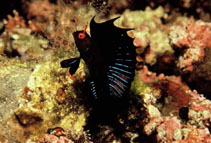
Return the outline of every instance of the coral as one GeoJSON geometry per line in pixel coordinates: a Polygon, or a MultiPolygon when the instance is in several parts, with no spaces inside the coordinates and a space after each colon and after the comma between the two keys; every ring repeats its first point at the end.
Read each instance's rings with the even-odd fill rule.
{"type": "Polygon", "coordinates": [[[25,20],[24,20],[22,16],[20,16],[18,12],[14,10],[13,13],[14,13],[14,17],[13,17],[10,15],[8,15],[8,20],[4,20],[4,24],[7,32],[9,32],[9,33],[13,31],[13,29],[18,28],[26,28],[25,20]]]}
{"type": "Polygon", "coordinates": [[[114,0],[109,0],[108,3],[108,5],[112,7],[112,11],[113,13],[120,12],[129,7],[134,3],[132,0],[126,0],[118,1],[118,2],[114,0]]]}
{"type": "Polygon", "coordinates": [[[90,143],[94,143],[91,141],[89,141],[89,138],[86,133],[73,134],[70,132],[66,132],[61,128],[57,127],[53,129],[50,130],[54,130],[44,136],[43,138],[39,139],[38,143],[55,143],[53,142],[58,143],[73,143],[77,142],[90,143]]]}
{"type": "MultiPolygon", "coordinates": [[[[1,85],[0,90],[1,91],[0,98],[1,102],[0,109],[0,116],[3,117],[0,121],[0,129],[7,128],[9,129],[3,131],[0,136],[4,136],[0,141],[6,142],[7,139],[10,142],[37,142],[38,139],[45,135],[47,129],[56,126],[64,127],[67,131],[71,130],[75,137],[83,132],[83,127],[85,123],[88,112],[85,108],[80,97],[82,93],[77,91],[77,96],[72,84],[77,87],[77,82],[83,82],[85,76],[84,69],[84,63],[82,60],[79,68],[74,76],[70,75],[67,70],[62,70],[60,66],[61,60],[65,58],[74,57],[78,54],[74,46],[74,42],[71,34],[77,24],[72,24],[72,31],[70,31],[70,26],[63,26],[61,23],[70,25],[71,18],[69,20],[71,14],[65,13],[59,18],[61,27],[54,24],[53,21],[55,17],[52,13],[43,19],[39,19],[39,16],[42,17],[38,12],[38,22],[36,18],[27,22],[15,11],[14,16],[8,16],[8,20],[4,20],[4,24],[5,28],[0,38],[0,44],[2,52],[6,54],[9,59],[0,55],[0,66],[5,68],[0,69],[0,81],[1,85]],[[45,18],[49,18],[50,17],[49,21],[45,21],[45,18]],[[67,51],[67,49],[71,49],[71,51],[67,51]],[[16,57],[15,60],[11,58],[16,57]],[[67,18],[66,15],[70,15],[67,18]]],[[[88,18],[78,21],[84,24],[86,20],[91,18],[93,11],[87,14],[88,18]]],[[[86,8],[84,7],[79,9],[80,13],[86,12],[86,8]]],[[[83,24],[78,24],[79,26],[83,27],[83,24]]],[[[83,138],[78,140],[83,141],[83,138]]]]}
{"type": "Polygon", "coordinates": [[[170,36],[169,37],[171,41],[171,44],[175,46],[176,49],[183,50],[185,49],[184,53],[180,56],[178,61],[177,64],[178,68],[182,69],[184,71],[192,71],[193,69],[193,64],[202,60],[204,56],[205,55],[204,50],[206,47],[211,47],[211,24],[198,20],[200,21],[189,20],[188,22],[184,22],[180,25],[172,26],[169,34],[170,36]]]}
{"type": "MultiPolygon", "coordinates": [[[[176,1],[156,0],[124,0],[120,1],[108,0],[91,1],[85,0],[37,0],[22,0],[22,10],[20,7],[5,16],[5,12],[1,15],[0,26],[0,128],[0,143],[13,143],[18,142],[25,143],[78,142],[82,143],[101,142],[136,142],[147,143],[151,142],[172,143],[211,143],[211,115],[210,86],[211,74],[211,44],[210,6],[207,0],[182,0],[176,1]],[[137,70],[125,103],[123,112],[117,114],[113,120],[105,125],[100,123],[95,126],[91,126],[88,118],[93,106],[84,90],[83,83],[88,72],[83,60],[81,60],[79,68],[74,76],[70,75],[67,69],[62,69],[59,64],[63,59],[78,57],[79,53],[76,49],[74,40],[71,33],[84,28],[93,16],[98,15],[94,18],[98,23],[117,16],[121,13],[120,18],[115,22],[116,26],[123,28],[135,28],[127,33],[134,39],[133,43],[137,48],[137,70]]],[[[2,9],[12,9],[8,7],[1,3],[2,9]]],[[[86,32],[90,33],[89,27],[86,32]]]]}
{"type": "Polygon", "coordinates": [[[203,95],[198,94],[197,91],[189,91],[188,95],[189,94],[191,96],[190,107],[191,110],[190,110],[188,115],[190,119],[190,123],[195,125],[203,127],[205,126],[209,127],[210,126],[210,122],[209,121],[211,118],[211,101],[207,99],[204,98],[203,95]]]}
{"type": "Polygon", "coordinates": [[[120,20],[120,24],[125,27],[134,28],[135,30],[130,32],[129,36],[134,37],[136,37],[134,41],[134,45],[138,47],[138,54],[141,55],[141,54],[148,45],[149,47],[149,52],[144,56],[144,60],[147,64],[154,65],[156,62],[157,57],[158,57],[166,53],[173,53],[173,51],[170,45],[169,46],[168,29],[166,26],[162,25],[160,18],[164,18],[168,16],[167,15],[164,11],[162,7],[158,7],[158,8],[154,10],[154,11],[147,7],[145,11],[132,11],[126,10],[123,14],[120,20]],[[136,17],[135,19],[132,17],[136,17]]]}
{"type": "MultiPolygon", "coordinates": [[[[57,60],[51,63],[49,62],[37,65],[36,66],[34,71],[30,77],[27,86],[32,92],[31,96],[31,100],[28,104],[33,107],[37,109],[43,109],[43,111],[49,114],[51,118],[51,120],[56,120],[56,118],[64,117],[63,118],[65,119],[63,120],[58,121],[62,124],[67,124],[63,121],[69,120],[77,120],[74,113],[71,114],[71,109],[79,115],[78,119],[82,118],[80,123],[73,122],[74,126],[76,131],[80,131],[81,125],[83,125],[84,119],[83,108],[81,107],[79,108],[75,106],[79,106],[73,104],[69,101],[73,101],[77,99],[71,87],[62,90],[66,92],[61,94],[61,84],[64,84],[64,88],[66,84],[70,84],[74,81],[69,78],[69,80],[65,81],[65,77],[58,73],[62,73],[62,69],[60,68],[58,62],[59,64],[60,60],[56,59],[57,60]],[[54,98],[50,95],[56,95],[54,98]],[[67,94],[67,97],[62,95],[67,94]],[[59,98],[66,98],[64,99],[57,99],[59,98]],[[57,76],[57,79],[53,78],[57,76]],[[43,77],[41,76],[39,75],[43,75],[43,77]],[[41,104],[37,104],[40,103],[41,101],[41,104]],[[56,111],[57,109],[57,112],[53,112],[56,111]],[[59,78],[60,82],[58,80],[59,78]],[[61,96],[63,97],[58,97],[61,96]]],[[[78,70],[80,78],[81,80],[81,78],[80,74],[84,74],[82,69],[81,69],[83,66],[78,70]]],[[[49,119],[45,117],[46,121],[49,119]]],[[[67,77],[68,79],[68,74],[67,77]]]]}
{"type": "MultiPolygon", "coordinates": [[[[26,60],[29,58],[40,58],[36,56],[38,55],[42,55],[42,54],[44,51],[44,49],[48,48],[49,43],[46,39],[41,36],[38,36],[32,35],[32,30],[38,30],[34,27],[28,27],[25,23],[25,19],[24,21],[23,17],[19,16],[18,12],[14,11],[14,17],[10,16],[9,14],[8,19],[9,20],[4,20],[5,27],[5,31],[3,33],[1,38],[3,39],[2,46],[4,46],[5,47],[3,52],[7,54],[8,56],[9,57],[18,56],[22,58],[22,60],[26,60]],[[34,29],[29,29],[32,28],[34,29]]],[[[31,23],[30,26],[32,23],[31,21],[31,23]]]]}
{"type": "Polygon", "coordinates": [[[151,118],[149,122],[144,126],[144,130],[145,134],[150,135],[154,132],[157,126],[160,125],[163,121],[162,117],[153,117],[155,118],[151,118]]]}
{"type": "Polygon", "coordinates": [[[36,37],[32,35],[31,36],[31,31],[27,29],[17,29],[16,31],[15,29],[13,36],[12,34],[13,39],[12,43],[11,47],[12,45],[13,50],[15,50],[19,53],[21,57],[28,58],[39,58],[38,55],[42,55],[44,50],[48,48],[48,41],[42,37],[36,37]],[[24,43],[26,44],[23,44],[24,43]]]}
{"type": "MultiPolygon", "coordinates": [[[[47,128],[56,125],[64,127],[66,129],[71,129],[73,133],[77,134],[83,130],[83,128],[87,114],[80,102],[73,89],[70,85],[74,82],[69,76],[68,71],[61,69],[59,63],[62,59],[54,58],[47,62],[41,62],[38,64],[26,63],[28,62],[22,63],[14,60],[15,64],[7,59],[2,58],[1,61],[4,60],[0,65],[5,67],[0,72],[1,78],[2,86],[0,89],[2,97],[4,94],[5,98],[0,99],[6,104],[1,104],[1,116],[6,109],[10,108],[7,116],[4,112],[4,118],[1,119],[1,124],[0,128],[3,128],[7,126],[11,128],[5,132],[1,132],[5,137],[9,139],[7,133],[9,133],[11,139],[16,137],[16,140],[22,141],[31,140],[30,136],[36,135],[40,136],[44,134],[47,128]],[[63,96],[61,93],[61,87],[65,87],[63,90],[66,92],[67,96],[63,96]],[[12,86],[13,91],[5,90],[4,87],[9,87],[12,86]],[[31,132],[29,134],[22,136],[25,132],[31,132]],[[7,105],[12,99],[14,103],[7,105]],[[18,67],[19,64],[22,69],[20,70],[18,67]],[[13,95],[16,98],[10,99],[13,95]],[[19,134],[14,134],[19,130],[19,134]],[[14,86],[17,81],[17,87],[14,86]],[[6,82],[7,78],[11,79],[6,82]],[[35,129],[39,126],[39,130],[35,129]],[[17,98],[18,102],[15,102],[17,98]],[[14,112],[14,114],[10,115],[14,112]],[[15,93],[8,93],[13,92],[15,93]]],[[[82,79],[82,75],[84,77],[83,62],[82,62],[76,76],[75,80],[82,79]]]]}
{"type": "Polygon", "coordinates": [[[177,67],[181,72],[183,76],[183,78],[188,84],[192,89],[197,89],[199,92],[204,94],[209,98],[210,91],[207,87],[211,86],[210,85],[210,64],[209,60],[210,56],[211,40],[211,24],[207,22],[199,21],[201,20],[195,21],[192,18],[191,20],[182,22],[180,25],[172,26],[171,29],[169,37],[171,40],[171,44],[175,47],[175,51],[179,53],[179,56],[177,61],[176,62],[177,67]]]}
{"type": "Polygon", "coordinates": [[[174,143],[196,143],[194,142],[203,143],[209,143],[211,140],[210,132],[206,129],[201,129],[192,128],[188,129],[189,131],[189,132],[186,139],[175,141],[171,142],[174,143]]]}
{"type": "Polygon", "coordinates": [[[57,16],[55,13],[58,8],[58,4],[57,6],[46,1],[35,1],[28,6],[29,11],[28,14],[29,14],[28,18],[32,18],[31,20],[25,21],[22,16],[19,15],[17,11],[14,11],[14,16],[8,16],[8,20],[4,20],[5,30],[1,36],[2,39],[0,51],[5,54],[9,57],[19,57],[23,60],[36,59],[43,57],[42,54],[47,53],[51,55],[52,53],[50,46],[54,45],[54,47],[60,48],[69,49],[73,50],[74,46],[74,42],[73,38],[71,34],[76,27],[79,28],[83,28],[79,26],[86,25],[87,19],[91,19],[93,15],[94,11],[90,10],[89,14],[86,14],[86,17],[83,18],[83,20],[78,21],[78,17],[74,17],[73,15],[78,15],[86,12],[86,8],[82,7],[76,11],[67,11],[67,9],[61,9],[57,16]],[[34,9],[34,7],[42,8],[40,10],[34,9]],[[44,50],[48,50],[50,51],[45,53],[44,50]],[[42,5],[44,7],[36,6],[38,5],[42,5]],[[31,17],[35,17],[34,19],[31,17]]]}
{"type": "Polygon", "coordinates": [[[141,79],[145,82],[148,83],[152,83],[162,79],[164,76],[165,75],[161,74],[157,76],[156,73],[150,72],[147,67],[148,66],[144,66],[143,68],[144,69],[139,71],[139,75],[140,79],[141,79]]]}
{"type": "Polygon", "coordinates": [[[181,126],[180,120],[175,117],[163,117],[163,123],[160,124],[157,128],[158,135],[157,133],[157,138],[159,142],[172,142],[174,140],[178,140],[182,139],[182,134],[181,130],[182,124],[181,126]]]}
{"type": "Polygon", "coordinates": [[[138,46],[137,53],[137,54],[141,54],[143,52],[143,48],[144,49],[149,45],[150,41],[149,36],[150,36],[149,29],[147,26],[143,26],[139,29],[137,29],[137,33],[133,33],[132,31],[130,36],[136,39],[134,39],[134,44],[137,48],[138,46]]]}
{"type": "Polygon", "coordinates": [[[30,19],[36,19],[36,21],[43,22],[48,21],[52,21],[56,14],[58,7],[55,5],[51,3],[47,0],[42,1],[40,0],[36,1],[31,2],[27,8],[27,15],[28,13],[27,18],[30,19]]]}
{"type": "Polygon", "coordinates": [[[74,143],[74,142],[65,137],[61,136],[62,137],[58,137],[53,135],[45,135],[45,137],[41,139],[40,139],[39,143],[74,143]]]}
{"type": "MultiPolygon", "coordinates": [[[[157,112],[149,112],[148,114],[148,118],[150,118],[149,122],[144,126],[144,132],[148,135],[152,134],[155,130],[158,132],[157,137],[158,141],[161,142],[170,142],[179,143],[194,142],[195,138],[198,134],[197,140],[200,142],[205,142],[210,140],[210,133],[208,128],[210,127],[211,112],[210,107],[211,102],[203,97],[203,95],[199,95],[196,91],[191,91],[189,90],[185,92],[189,97],[188,104],[184,105],[190,110],[186,112],[188,113],[180,113],[183,114],[187,114],[188,118],[187,117],[187,122],[184,122],[184,120],[180,120],[180,115],[176,113],[176,112],[172,112],[168,113],[160,112],[154,106],[152,109],[157,112]],[[171,114],[174,114],[174,116],[171,116],[171,114]],[[175,113],[178,115],[176,117],[175,113]],[[167,116],[162,116],[164,115],[169,115],[167,116]],[[198,128],[195,127],[200,127],[198,128]]],[[[147,108],[151,106],[152,108],[152,105],[147,105],[147,108]]],[[[173,102],[171,103],[167,103],[170,104],[174,104],[173,102]]],[[[154,104],[156,102],[152,103],[150,104],[154,104]]]]}
{"type": "Polygon", "coordinates": [[[211,112],[210,105],[210,101],[203,97],[205,96],[199,94],[195,91],[191,91],[189,87],[182,81],[180,76],[162,76],[162,78],[158,78],[155,73],[151,73],[151,76],[143,78],[143,77],[139,75],[145,75],[144,70],[149,72],[146,65],[143,70],[140,70],[136,76],[140,78],[136,79],[135,77],[135,81],[133,86],[137,86],[135,93],[140,95],[142,97],[148,120],[143,129],[144,133],[150,136],[156,131],[156,138],[158,142],[172,142],[177,143],[190,142],[194,142],[194,138],[197,133],[201,137],[197,140],[200,142],[205,142],[210,140],[209,130],[210,124],[211,112]],[[139,88],[141,82],[142,86],[148,86],[149,90],[145,90],[139,88]],[[149,78],[151,80],[145,80],[149,78]],[[196,130],[192,132],[192,130],[196,130]]]}
{"type": "Polygon", "coordinates": [[[184,74],[183,79],[184,77],[184,79],[192,89],[196,89],[199,93],[203,93],[208,99],[211,99],[211,92],[209,87],[211,86],[211,68],[211,57],[210,59],[211,52],[211,48],[205,48],[205,56],[202,61],[197,64],[194,65],[193,71],[187,74],[184,74]]]}

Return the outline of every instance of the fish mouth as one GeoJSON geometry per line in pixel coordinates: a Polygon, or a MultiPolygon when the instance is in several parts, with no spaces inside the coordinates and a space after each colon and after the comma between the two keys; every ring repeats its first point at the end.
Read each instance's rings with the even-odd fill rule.
{"type": "Polygon", "coordinates": [[[76,31],[72,33],[72,34],[75,40],[77,38],[78,32],[76,31]]]}
{"type": "Polygon", "coordinates": [[[84,32],[82,30],[80,31],[76,31],[72,33],[72,34],[75,40],[76,39],[77,39],[79,33],[84,32]]]}

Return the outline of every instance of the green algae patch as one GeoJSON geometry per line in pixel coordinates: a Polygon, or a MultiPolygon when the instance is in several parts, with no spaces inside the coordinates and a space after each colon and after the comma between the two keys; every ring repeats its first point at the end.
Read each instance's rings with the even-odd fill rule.
{"type": "Polygon", "coordinates": [[[151,89],[150,84],[143,82],[140,78],[138,74],[140,73],[136,72],[135,73],[134,81],[132,83],[131,88],[131,92],[137,95],[142,95],[151,93],[152,90],[151,89]]]}

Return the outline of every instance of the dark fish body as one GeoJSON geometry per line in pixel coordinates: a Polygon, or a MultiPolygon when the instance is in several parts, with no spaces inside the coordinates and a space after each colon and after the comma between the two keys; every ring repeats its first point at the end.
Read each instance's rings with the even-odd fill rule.
{"type": "Polygon", "coordinates": [[[61,62],[61,67],[65,68],[70,67],[71,67],[69,71],[69,72],[71,75],[75,73],[79,66],[80,60],[80,58],[71,58],[73,59],[68,59],[61,62]]]}
{"type": "MultiPolygon", "coordinates": [[[[122,29],[114,26],[114,21],[120,17],[112,19],[102,23],[96,23],[93,17],[90,23],[90,30],[91,38],[86,32],[83,38],[80,38],[80,34],[84,31],[77,31],[73,33],[76,45],[80,53],[80,57],[84,60],[87,65],[89,70],[89,74],[86,80],[87,86],[91,95],[92,95],[97,103],[97,106],[107,106],[106,109],[112,110],[113,106],[119,107],[118,105],[128,92],[130,88],[132,81],[134,77],[136,61],[136,56],[135,47],[133,44],[133,39],[127,35],[127,31],[132,29],[122,29]],[[110,105],[111,109],[108,109],[110,105]]],[[[70,64],[66,63],[70,68],[70,72],[74,74],[76,65],[72,67],[73,72],[71,72],[71,68],[70,64]]]]}

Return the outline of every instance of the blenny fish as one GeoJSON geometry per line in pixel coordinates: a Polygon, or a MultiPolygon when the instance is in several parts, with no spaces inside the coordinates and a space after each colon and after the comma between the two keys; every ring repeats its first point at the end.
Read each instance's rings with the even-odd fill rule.
{"type": "Polygon", "coordinates": [[[86,32],[86,30],[78,31],[74,32],[73,35],[77,47],[80,53],[80,57],[65,60],[61,62],[61,67],[66,68],[70,67],[69,72],[71,75],[75,73],[79,66],[80,61],[81,57],[85,62],[88,68],[89,72],[86,81],[89,92],[93,97],[95,101],[103,105],[113,103],[117,105],[119,101],[127,94],[130,88],[135,73],[136,57],[136,48],[133,44],[133,39],[127,35],[127,31],[131,30],[133,29],[125,29],[119,28],[114,25],[114,21],[118,19],[119,17],[112,19],[102,23],[96,23],[93,17],[90,23],[90,30],[91,38],[86,32]]]}

